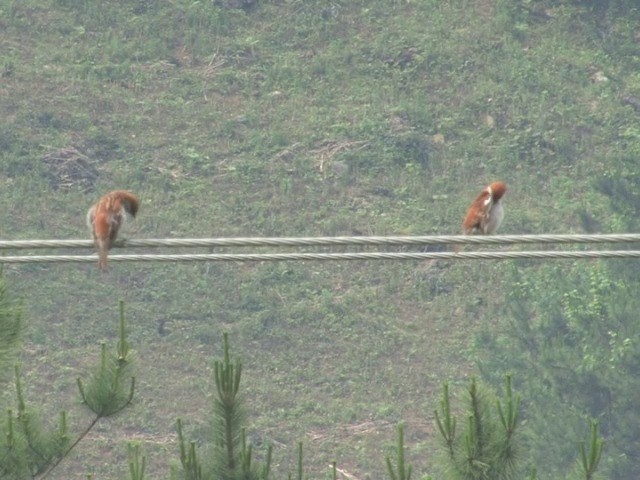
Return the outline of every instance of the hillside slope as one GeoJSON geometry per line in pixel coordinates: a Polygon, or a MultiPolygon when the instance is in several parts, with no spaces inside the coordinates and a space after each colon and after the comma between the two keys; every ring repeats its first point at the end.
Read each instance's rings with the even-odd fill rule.
{"type": "MultiPolygon", "coordinates": [[[[638,9],[591,7],[589,2],[427,1],[323,1],[193,2],[26,0],[2,6],[0,21],[0,113],[0,207],[4,212],[3,239],[85,238],[85,210],[103,192],[116,188],[134,189],[142,200],[139,219],[125,230],[129,237],[317,236],[457,233],[467,203],[487,182],[501,178],[509,184],[503,233],[617,232],[621,218],[592,180],[633,171],[640,135],[633,99],[640,97],[638,9]]],[[[75,379],[97,355],[99,341],[115,342],[119,299],[125,299],[131,340],[138,354],[139,385],[134,408],[104,423],[61,468],[58,478],[119,478],[125,471],[126,439],[140,440],[149,458],[152,478],[168,477],[167,458],[178,458],[174,420],[182,417],[195,438],[205,441],[211,386],[211,361],[220,354],[222,332],[230,332],[233,353],[244,358],[251,434],[258,445],[274,444],[279,472],[292,471],[297,440],[304,441],[310,476],[325,474],[332,459],[358,478],[382,478],[384,455],[394,448],[396,422],[406,422],[410,461],[418,472],[427,474],[434,461],[432,412],[443,380],[459,385],[476,370],[471,342],[475,331],[490,331],[506,298],[509,262],[376,262],[370,261],[237,264],[115,264],[107,275],[90,265],[7,266],[4,274],[25,302],[29,328],[23,359],[29,398],[47,410],[70,409],[72,426],[81,429],[84,411],[77,404],[75,379]]]]}

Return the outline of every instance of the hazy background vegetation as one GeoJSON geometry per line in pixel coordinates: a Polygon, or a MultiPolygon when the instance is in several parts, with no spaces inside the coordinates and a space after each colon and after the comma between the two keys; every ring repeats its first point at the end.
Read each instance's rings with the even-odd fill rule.
{"type": "MultiPolygon", "coordinates": [[[[509,184],[503,233],[637,232],[640,203],[637,160],[640,153],[640,12],[633,1],[437,0],[268,0],[169,1],[5,0],[0,3],[0,199],[3,239],[86,238],[85,213],[91,203],[109,189],[128,188],[143,200],[138,220],[127,228],[129,238],[456,234],[467,204],[486,183],[500,178],[509,184]]],[[[138,357],[138,388],[134,407],[102,423],[58,472],[59,478],[117,478],[126,471],[126,441],[139,440],[148,457],[153,478],[165,478],[172,458],[177,458],[175,420],[181,416],[191,437],[206,442],[211,394],[211,360],[219,355],[223,331],[245,364],[244,386],[250,412],[248,430],[259,451],[271,442],[279,473],[293,469],[296,441],[304,441],[307,468],[312,479],[327,474],[331,460],[358,478],[382,478],[385,454],[394,451],[397,422],[406,423],[407,456],[420,476],[434,471],[434,413],[443,380],[461,388],[476,374],[499,391],[503,373],[512,370],[527,421],[531,451],[542,478],[557,478],[575,458],[577,439],[585,437],[588,417],[599,418],[607,444],[602,468],[608,478],[632,479],[640,467],[638,455],[638,274],[635,261],[304,262],[248,264],[115,264],[103,275],[92,265],[23,265],[4,268],[13,292],[23,299],[28,326],[22,357],[27,397],[48,412],[69,409],[71,429],[82,427],[85,413],[78,403],[76,378],[97,354],[99,342],[117,337],[118,299],[126,302],[130,341],[138,357]]]]}

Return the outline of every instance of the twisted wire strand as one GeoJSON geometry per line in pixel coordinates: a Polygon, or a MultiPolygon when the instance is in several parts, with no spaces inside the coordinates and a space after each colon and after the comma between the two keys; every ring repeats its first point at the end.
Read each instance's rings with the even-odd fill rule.
{"type": "MultiPolygon", "coordinates": [[[[365,252],[341,253],[275,253],[253,254],[172,254],[112,255],[108,258],[110,262],[124,262],[128,261],[145,262],[176,262],[221,261],[243,262],[254,261],[291,261],[366,260],[421,260],[436,259],[459,260],[481,259],[490,260],[519,259],[573,259],[596,258],[640,258],[640,250],[620,250],[604,251],[503,251],[481,252],[365,252]]],[[[93,255],[43,255],[41,256],[6,256],[0,257],[0,264],[21,263],[50,263],[71,262],[82,263],[95,262],[97,257],[93,255]]]]}
{"type": "MultiPolygon", "coordinates": [[[[640,242],[640,234],[595,234],[591,235],[581,234],[550,234],[546,235],[506,235],[484,236],[447,235],[427,236],[348,236],[326,237],[248,237],[226,238],[158,239],[125,239],[116,241],[114,247],[223,247],[263,247],[267,246],[282,247],[353,245],[392,245],[396,246],[450,244],[482,244],[486,245],[552,243],[573,244],[596,243],[631,243],[640,242]]],[[[93,241],[72,239],[70,240],[0,240],[0,249],[73,248],[93,248],[93,241]]]]}

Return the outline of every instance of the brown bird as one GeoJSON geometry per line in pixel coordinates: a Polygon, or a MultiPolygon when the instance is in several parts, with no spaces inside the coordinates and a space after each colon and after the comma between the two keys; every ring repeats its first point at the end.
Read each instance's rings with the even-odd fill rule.
{"type": "Polygon", "coordinates": [[[502,199],[507,189],[506,183],[500,181],[492,183],[481,192],[472,203],[468,210],[463,222],[463,234],[468,235],[480,234],[485,235],[490,235],[495,233],[503,221],[504,213],[502,199]]]}
{"type": "Polygon", "coordinates": [[[108,253],[117,237],[119,229],[127,216],[135,217],[137,213],[139,205],[138,198],[132,193],[127,191],[117,190],[109,193],[100,198],[97,203],[90,208],[87,214],[87,223],[93,235],[94,243],[99,255],[98,265],[101,270],[106,270],[108,253]]]}

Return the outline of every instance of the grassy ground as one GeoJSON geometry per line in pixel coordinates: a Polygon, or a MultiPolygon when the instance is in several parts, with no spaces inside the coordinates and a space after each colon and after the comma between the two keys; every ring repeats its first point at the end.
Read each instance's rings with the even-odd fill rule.
{"type": "MultiPolygon", "coordinates": [[[[22,1],[0,5],[0,114],[0,207],[6,213],[1,236],[13,239],[86,237],[85,211],[103,191],[129,187],[143,199],[139,219],[126,230],[129,237],[161,237],[456,234],[467,203],[489,181],[500,178],[509,183],[504,233],[616,232],[619,217],[592,180],[633,168],[638,146],[637,112],[624,99],[640,97],[638,11],[621,6],[604,8],[584,2],[430,1],[266,1],[236,9],[231,2],[89,2],[78,0],[22,1]]],[[[75,390],[75,380],[98,355],[100,341],[116,342],[118,299],[125,299],[132,343],[138,354],[139,387],[134,407],[103,423],[60,469],[57,478],[119,478],[125,475],[126,440],[139,439],[148,457],[153,478],[168,477],[169,459],[178,457],[174,420],[182,417],[193,437],[205,442],[211,394],[211,361],[220,355],[222,332],[230,332],[233,352],[243,358],[251,437],[262,447],[272,442],[279,472],[293,471],[296,441],[304,441],[307,470],[314,479],[326,474],[332,460],[357,478],[382,478],[385,454],[393,451],[396,423],[406,422],[409,458],[420,475],[432,469],[434,456],[432,412],[443,380],[459,386],[474,372],[473,333],[497,325],[496,310],[506,300],[507,262],[290,262],[276,264],[115,264],[107,275],[79,265],[11,266],[4,271],[18,294],[24,298],[29,326],[23,357],[28,396],[48,411],[67,408],[78,431],[85,418],[75,390]]]]}

